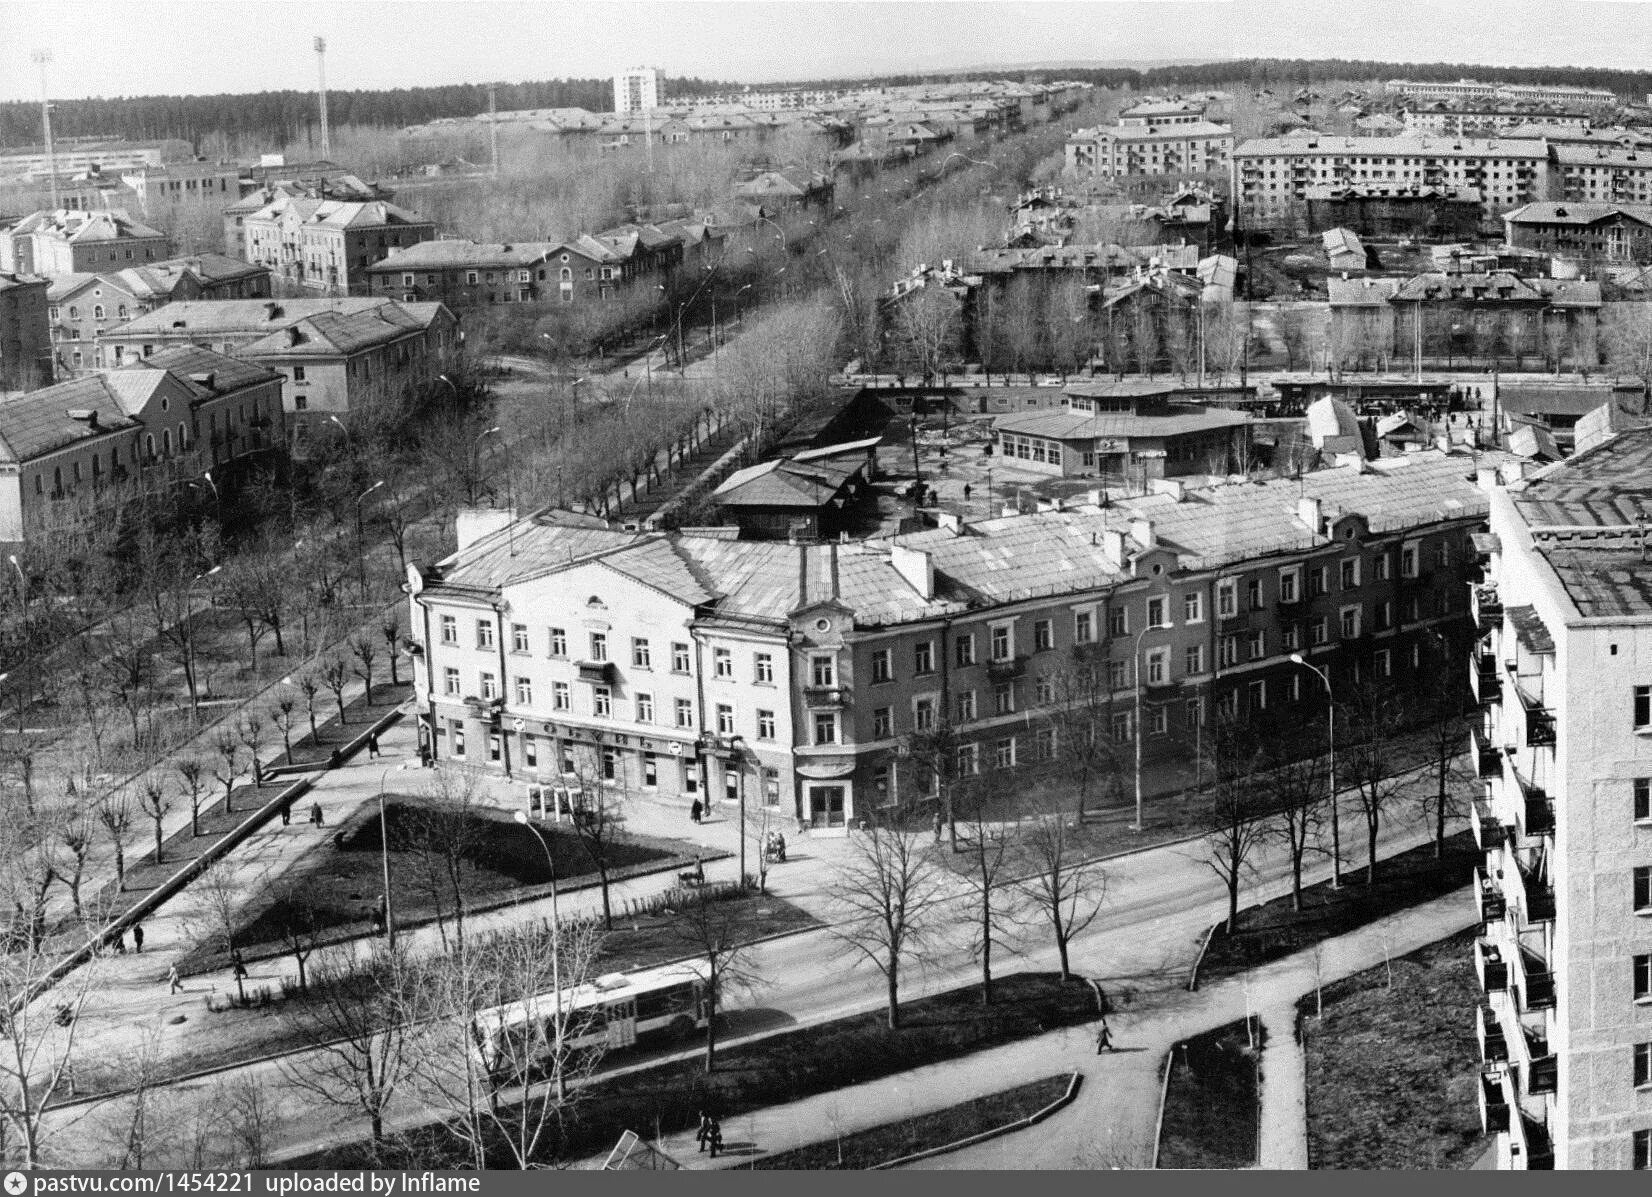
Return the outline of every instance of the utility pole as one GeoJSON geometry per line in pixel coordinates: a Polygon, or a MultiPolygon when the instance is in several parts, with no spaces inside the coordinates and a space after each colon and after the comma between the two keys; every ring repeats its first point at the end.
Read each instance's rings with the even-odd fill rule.
{"type": "Polygon", "coordinates": [[[325,160],[330,158],[330,147],[325,70],[325,57],[326,43],[324,37],[316,36],[313,41],[318,63],[318,99],[321,140],[321,156],[325,160]]]}
{"type": "Polygon", "coordinates": [[[488,83],[491,168],[491,177],[497,179],[499,166],[498,135],[497,130],[496,83],[488,83]]]}
{"type": "Polygon", "coordinates": [[[42,116],[44,140],[47,158],[50,185],[51,207],[55,212],[59,206],[59,191],[50,114],[51,105],[48,97],[47,66],[54,60],[51,49],[37,49],[32,54],[32,60],[40,67],[42,116]]]}

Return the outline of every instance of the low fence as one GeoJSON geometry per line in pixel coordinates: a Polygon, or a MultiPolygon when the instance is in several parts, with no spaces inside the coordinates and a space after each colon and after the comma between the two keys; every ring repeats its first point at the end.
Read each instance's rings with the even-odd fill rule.
{"type": "Polygon", "coordinates": [[[1074,1071],[1071,1076],[1065,1092],[1048,1105],[1023,1118],[938,1147],[928,1149],[874,1165],[871,1170],[887,1170],[958,1150],[1010,1133],[1034,1126],[1070,1104],[1075,1098],[1082,1082],[1082,1072],[1074,1071]]]}

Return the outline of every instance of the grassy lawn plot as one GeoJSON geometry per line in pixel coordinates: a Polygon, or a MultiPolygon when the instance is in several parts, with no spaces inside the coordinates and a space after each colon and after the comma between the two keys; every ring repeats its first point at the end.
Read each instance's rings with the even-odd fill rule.
{"type": "MultiPolygon", "coordinates": [[[[602,1080],[583,1089],[564,1126],[561,1143],[547,1143],[542,1163],[578,1159],[607,1151],[624,1129],[646,1128],[649,1133],[670,1134],[694,1127],[703,1108],[726,1121],[742,1113],[858,1084],[1039,1034],[1052,1028],[1087,1022],[1097,1017],[1094,990],[1079,978],[1063,983],[1057,973],[1019,973],[995,979],[995,1005],[981,1007],[978,987],[970,986],[902,1004],[902,1029],[890,1031],[880,1010],[720,1049],[715,1073],[705,1074],[700,1056],[602,1080]]],[[[440,1161],[463,1158],[463,1151],[434,1127],[410,1137],[380,1167],[447,1166],[440,1161]]],[[[298,1167],[354,1167],[370,1156],[365,1143],[294,1163],[298,1167]]]]}
{"type": "Polygon", "coordinates": [[[1479,1063],[1474,1016],[1479,991],[1472,961],[1473,931],[1467,931],[1325,988],[1323,1018],[1315,1018],[1315,997],[1311,993],[1300,1002],[1305,1047],[1310,1167],[1348,1169],[1448,1169],[1469,1167],[1489,1144],[1479,1125],[1476,1097],[1479,1063]]]}
{"type": "Polygon", "coordinates": [[[1169,1169],[1228,1169],[1253,1167],[1258,1157],[1259,1093],[1260,1078],[1258,1066],[1264,1035],[1258,1018],[1251,1018],[1249,1028],[1243,1019],[1174,1045],[1171,1056],[1171,1072],[1165,1101],[1157,1167],[1169,1169]]]}
{"type": "MultiPolygon", "coordinates": [[[[320,932],[341,928],[366,930],[383,889],[383,833],[376,805],[364,807],[337,828],[315,829],[304,820],[305,807],[301,801],[286,834],[315,837],[316,842],[279,889],[254,898],[243,909],[235,941],[249,959],[282,954],[283,929],[296,924],[320,932]]],[[[551,879],[545,851],[531,829],[513,821],[507,812],[484,809],[465,813],[457,832],[458,883],[467,910],[474,911],[506,899],[525,887],[547,886],[551,879]]],[[[405,794],[388,797],[384,816],[389,833],[391,883],[399,927],[452,916],[456,903],[444,853],[430,831],[431,799],[405,794]]],[[[691,860],[677,841],[627,834],[605,846],[611,879],[631,870],[691,860]]],[[[555,877],[562,887],[595,882],[598,870],[572,830],[553,824],[542,830],[555,862],[555,877]]],[[[204,944],[179,964],[180,973],[201,972],[228,963],[219,943],[204,944]]]]}
{"type": "Polygon", "coordinates": [[[752,1165],[758,1169],[811,1170],[849,1169],[862,1170],[896,1159],[945,1146],[1026,1119],[1064,1096],[1071,1079],[1070,1074],[1059,1074],[943,1109],[760,1159],[752,1165]]]}
{"type": "Polygon", "coordinates": [[[1437,860],[1431,843],[1379,862],[1375,885],[1366,886],[1363,869],[1344,868],[1342,889],[1334,891],[1328,881],[1303,888],[1303,911],[1293,912],[1290,895],[1240,911],[1235,934],[1228,935],[1223,924],[1218,925],[1199,970],[1201,984],[1257,967],[1369,924],[1395,912],[1444,896],[1466,885],[1481,857],[1469,831],[1447,838],[1443,857],[1437,860]]]}

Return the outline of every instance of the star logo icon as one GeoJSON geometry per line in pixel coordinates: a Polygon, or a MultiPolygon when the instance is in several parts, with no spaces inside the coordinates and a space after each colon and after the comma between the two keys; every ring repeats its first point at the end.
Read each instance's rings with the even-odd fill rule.
{"type": "Polygon", "coordinates": [[[4,1188],[6,1193],[13,1197],[20,1197],[28,1188],[28,1180],[22,1172],[12,1171],[7,1174],[4,1180],[4,1188]]]}

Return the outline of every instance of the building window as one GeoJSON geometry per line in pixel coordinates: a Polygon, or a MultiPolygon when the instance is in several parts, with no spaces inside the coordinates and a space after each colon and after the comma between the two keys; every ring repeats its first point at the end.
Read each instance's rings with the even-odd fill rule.
{"type": "Polygon", "coordinates": [[[757,710],[757,739],[764,741],[773,741],[776,737],[776,720],[774,711],[770,710],[761,709],[757,710]]]}
{"type": "Polygon", "coordinates": [[[914,700],[914,730],[918,732],[928,732],[933,730],[935,719],[934,699],[926,697],[914,700]]]}
{"type": "Polygon", "coordinates": [[[1039,675],[1035,680],[1035,702],[1039,705],[1048,705],[1054,701],[1054,681],[1049,675],[1039,675]]]}
{"type": "Polygon", "coordinates": [[[632,666],[636,668],[646,670],[651,669],[651,651],[648,639],[633,637],[631,643],[632,666]]]}
{"type": "Polygon", "coordinates": [[[1416,545],[1407,545],[1402,547],[1401,554],[1401,576],[1405,578],[1416,578],[1418,574],[1418,550],[1416,545]]]}
{"type": "Polygon", "coordinates": [[[995,713],[1000,715],[1013,713],[1015,709],[1015,687],[1013,683],[1007,683],[994,687],[994,703],[995,713]]]}
{"type": "Polygon", "coordinates": [[[1393,626],[1392,609],[1392,604],[1390,600],[1383,599],[1377,604],[1375,615],[1375,626],[1378,631],[1390,630],[1393,626]]]}
{"type": "Polygon", "coordinates": [[[1376,677],[1387,678],[1392,676],[1391,650],[1385,648],[1373,653],[1373,671],[1376,677]]]}
{"type": "Polygon", "coordinates": [[[1218,617],[1229,617],[1235,615],[1237,610],[1236,583],[1229,580],[1219,583],[1217,591],[1218,617]]]}
{"type": "Polygon", "coordinates": [[[673,673],[686,674],[690,673],[690,662],[689,645],[675,642],[672,645],[672,663],[671,668],[673,673]]]}
{"type": "Polygon", "coordinates": [[[1218,666],[1224,668],[1233,666],[1237,662],[1238,642],[1237,636],[1229,635],[1220,638],[1218,666]]]}
{"type": "Polygon", "coordinates": [[[1633,871],[1633,908],[1637,914],[1652,914],[1652,866],[1636,866],[1633,871]]]}
{"type": "Polygon", "coordinates": [[[523,761],[525,766],[532,769],[537,769],[538,763],[537,739],[531,735],[524,735],[522,741],[523,761]]]}
{"type": "Polygon", "coordinates": [[[1169,668],[1170,650],[1167,646],[1152,649],[1147,655],[1147,684],[1151,686],[1163,686],[1169,682],[1169,668]]]}
{"type": "Polygon", "coordinates": [[[1188,646],[1185,652],[1184,663],[1184,672],[1189,675],[1197,675],[1204,672],[1203,645],[1188,646]]]}
{"type": "Polygon", "coordinates": [[[1202,728],[1205,722],[1204,709],[1204,701],[1201,697],[1187,700],[1184,704],[1184,726],[1191,728],[1202,728]]]}
{"type": "Polygon", "coordinates": [[[1166,599],[1162,597],[1149,598],[1147,605],[1147,627],[1152,628],[1160,628],[1169,626],[1166,616],[1166,599]]]}
{"type": "Polygon", "coordinates": [[[973,776],[979,774],[979,745],[975,743],[971,743],[958,746],[956,750],[957,772],[962,776],[973,776]]]}
{"type": "Polygon", "coordinates": [[[1086,610],[1075,612],[1074,639],[1076,644],[1088,644],[1094,642],[1094,612],[1086,610]]]}
{"type": "Polygon", "coordinates": [[[1056,732],[1054,728],[1045,727],[1035,730],[1035,759],[1042,762],[1054,760],[1056,753],[1056,732]]]}
{"type": "Polygon", "coordinates": [[[1315,646],[1322,646],[1328,643],[1328,620],[1324,617],[1318,617],[1311,623],[1311,644],[1315,646]]]}
{"type": "Polygon", "coordinates": [[[1374,578],[1378,581],[1386,581],[1390,579],[1391,573],[1390,559],[1386,551],[1376,553],[1374,560],[1374,578]]]}
{"type": "Polygon", "coordinates": [[[558,681],[552,683],[552,706],[554,710],[566,711],[571,709],[571,700],[569,683],[558,681]]]}
{"type": "Polygon", "coordinates": [[[1251,578],[1246,581],[1247,609],[1253,611],[1262,610],[1264,605],[1262,584],[1260,578],[1251,578]]]}
{"type": "Polygon", "coordinates": [[[1637,730],[1646,729],[1652,725],[1652,686],[1635,686],[1634,691],[1633,711],[1634,715],[1634,726],[1637,730]]]}
{"type": "Polygon", "coordinates": [[[567,642],[566,633],[563,628],[549,628],[549,655],[553,657],[567,657],[567,642]]]}
{"type": "Polygon", "coordinates": [[[718,704],[715,713],[716,720],[715,724],[717,733],[721,735],[733,735],[735,727],[735,715],[733,706],[728,704],[718,704]]]}
{"type": "Polygon", "coordinates": [[[532,683],[530,678],[518,676],[515,680],[514,688],[516,704],[521,707],[530,707],[532,703],[532,683]]]}
{"type": "Polygon", "coordinates": [[[893,708],[885,706],[873,709],[873,736],[876,740],[890,737],[893,733],[893,708]]]}
{"type": "Polygon", "coordinates": [[[991,659],[995,662],[1009,661],[1013,655],[1013,645],[1012,628],[1008,625],[1001,625],[991,628],[991,659]]]}
{"type": "Polygon", "coordinates": [[[1652,1001],[1652,953],[1633,956],[1633,971],[1634,997],[1636,1001],[1652,1001]]]}
{"type": "Polygon", "coordinates": [[[612,781],[617,780],[619,759],[618,750],[612,747],[604,746],[601,753],[601,773],[603,781],[612,781]]]}
{"type": "Polygon", "coordinates": [[[1109,609],[1108,616],[1108,632],[1111,637],[1121,637],[1129,633],[1128,609],[1121,605],[1109,609]]]}
{"type": "Polygon", "coordinates": [[[1633,1045],[1633,1083],[1636,1088],[1642,1088],[1652,1085],[1652,1041],[1633,1045]]]}
{"type": "Polygon", "coordinates": [[[754,655],[755,669],[755,683],[761,685],[774,685],[774,680],[772,655],[767,653],[758,653],[754,655]]]}
{"type": "Polygon", "coordinates": [[[975,642],[973,634],[960,634],[955,641],[955,661],[958,666],[969,666],[975,664],[976,660],[975,651],[975,642]]]}
{"type": "Polygon", "coordinates": [[[1149,734],[1159,736],[1167,734],[1168,730],[1168,708],[1161,706],[1149,707],[1147,725],[1149,734]]]}
{"type": "Polygon", "coordinates": [[[529,652],[529,634],[527,625],[521,624],[512,624],[512,653],[525,654],[529,652]]]}
{"type": "Polygon", "coordinates": [[[814,741],[815,745],[828,745],[837,743],[838,739],[837,730],[837,715],[833,712],[816,712],[813,717],[814,741]]]}
{"type": "Polygon", "coordinates": [[[927,640],[914,646],[914,670],[917,675],[931,674],[934,670],[933,644],[927,640]]]}
{"type": "Polygon", "coordinates": [[[466,755],[465,742],[465,729],[462,721],[454,719],[451,723],[452,729],[451,739],[453,756],[463,759],[466,755]]]}
{"type": "Polygon", "coordinates": [[[1133,740],[1133,712],[1119,712],[1114,714],[1111,719],[1111,735],[1114,743],[1125,743],[1133,740]]]}
{"type": "Polygon", "coordinates": [[[995,767],[999,769],[1013,768],[1016,764],[1016,740],[1014,736],[998,738],[995,744],[995,767]]]}
{"type": "Polygon", "coordinates": [[[835,686],[835,657],[828,655],[812,655],[810,662],[811,686],[822,688],[835,686]]]}
{"type": "Polygon", "coordinates": [[[642,785],[646,788],[658,788],[658,763],[656,754],[650,752],[643,755],[642,785]]]}
{"type": "Polygon", "coordinates": [[[690,699],[677,698],[675,702],[675,726],[679,728],[692,728],[694,724],[693,705],[690,699]]]}
{"type": "Polygon", "coordinates": [[[976,692],[972,689],[963,691],[955,696],[955,720],[960,723],[972,722],[977,717],[976,698],[976,692]]]}
{"type": "Polygon", "coordinates": [[[1340,583],[1341,589],[1345,590],[1357,588],[1360,583],[1359,558],[1347,558],[1340,563],[1340,583]]]}
{"type": "Polygon", "coordinates": [[[457,645],[456,617],[449,615],[441,615],[440,620],[440,631],[442,644],[457,645]]]}
{"type": "Polygon", "coordinates": [[[1652,821],[1652,778],[1635,778],[1632,783],[1633,795],[1633,817],[1636,822],[1652,821]]]}
{"type": "Polygon", "coordinates": [[[607,718],[611,717],[612,705],[612,689],[607,686],[598,686],[593,688],[593,714],[597,717],[607,718]]]}
{"type": "Polygon", "coordinates": [[[1287,570],[1281,570],[1279,574],[1279,582],[1278,595],[1280,604],[1296,603],[1299,599],[1300,589],[1300,568],[1294,568],[1287,570]]]}
{"type": "Polygon", "coordinates": [[[713,650],[714,664],[714,677],[730,680],[733,676],[732,652],[727,649],[719,648],[713,650]]]}
{"type": "Polygon", "coordinates": [[[636,722],[643,723],[653,723],[655,716],[654,700],[652,694],[639,692],[634,697],[636,722]]]}
{"type": "Polygon", "coordinates": [[[1249,631],[1247,639],[1248,656],[1250,660],[1260,660],[1266,655],[1265,644],[1265,631],[1261,629],[1249,631]]]}
{"type": "Polygon", "coordinates": [[[871,680],[873,684],[890,682],[892,678],[892,655],[890,650],[886,649],[873,650],[871,657],[871,680]]]}
{"type": "Polygon", "coordinates": [[[1631,1167],[1635,1170],[1652,1170],[1652,1129],[1642,1129],[1633,1132],[1632,1143],[1632,1160],[1631,1167]]]}
{"type": "Polygon", "coordinates": [[[461,693],[460,670],[455,667],[445,667],[444,672],[444,695],[456,696],[461,693]]]}
{"type": "Polygon", "coordinates": [[[1203,595],[1197,592],[1193,592],[1184,595],[1184,621],[1188,623],[1198,623],[1203,622],[1203,595]]]}
{"type": "Polygon", "coordinates": [[[1035,621],[1034,626],[1034,652],[1047,651],[1053,647],[1053,625],[1051,620],[1046,619],[1035,621]]]}
{"type": "Polygon", "coordinates": [[[1249,710],[1255,712],[1266,709],[1266,680],[1255,680],[1247,683],[1247,698],[1249,710]]]}

